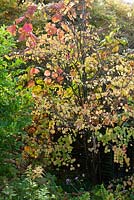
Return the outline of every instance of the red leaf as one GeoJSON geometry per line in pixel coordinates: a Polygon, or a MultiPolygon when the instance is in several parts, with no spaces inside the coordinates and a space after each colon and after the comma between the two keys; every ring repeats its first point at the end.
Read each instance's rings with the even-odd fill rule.
{"type": "Polygon", "coordinates": [[[39,69],[35,68],[31,68],[30,71],[30,76],[35,75],[33,74],[37,74],[41,71],[39,69]]]}
{"type": "MultiPolygon", "coordinates": [[[[32,26],[33,25],[29,23],[25,23],[23,27],[21,29],[20,27],[18,31],[20,35],[19,37],[19,41],[23,41],[26,40],[27,37],[30,36],[31,32],[32,33],[32,28],[33,30],[32,26]]],[[[32,36],[33,36],[34,35],[32,35],[32,36]]]]}
{"type": "Polygon", "coordinates": [[[28,23],[25,23],[23,27],[21,28],[27,33],[33,32],[32,31],[33,29],[32,24],[28,23]]]}
{"type": "Polygon", "coordinates": [[[14,36],[16,35],[16,25],[12,25],[8,27],[7,30],[9,32],[14,36]]]}

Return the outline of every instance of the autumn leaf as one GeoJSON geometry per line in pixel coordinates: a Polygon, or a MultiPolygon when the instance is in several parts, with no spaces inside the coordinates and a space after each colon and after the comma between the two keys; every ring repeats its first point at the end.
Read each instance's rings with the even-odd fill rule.
{"type": "Polygon", "coordinates": [[[34,13],[36,11],[37,7],[36,5],[32,5],[30,6],[29,6],[25,14],[25,16],[30,18],[34,13]]]}
{"type": "Polygon", "coordinates": [[[45,84],[50,85],[52,81],[52,79],[48,77],[47,76],[44,80],[45,84]]]}
{"type": "Polygon", "coordinates": [[[15,24],[10,26],[7,28],[8,33],[9,31],[14,37],[16,34],[16,25],[15,24]]]}
{"type": "Polygon", "coordinates": [[[25,16],[23,16],[15,20],[16,24],[18,24],[22,22],[25,18],[25,16]]]}
{"type": "Polygon", "coordinates": [[[119,45],[116,45],[112,50],[113,53],[117,53],[119,50],[119,45]]]}
{"type": "Polygon", "coordinates": [[[21,28],[27,33],[28,33],[32,32],[33,28],[31,23],[25,23],[23,27],[21,28]]]}
{"type": "Polygon", "coordinates": [[[64,31],[60,29],[58,29],[57,32],[58,39],[62,42],[64,41],[64,31]]]}
{"type": "Polygon", "coordinates": [[[31,147],[29,146],[25,146],[24,149],[25,152],[29,153],[31,151],[31,147]]]}
{"type": "Polygon", "coordinates": [[[32,75],[37,74],[41,71],[39,69],[35,68],[31,68],[30,70],[30,74],[29,72],[30,76],[34,76],[32,75]]]}
{"type": "Polygon", "coordinates": [[[59,66],[57,69],[57,72],[59,75],[63,73],[63,71],[59,66]]]}
{"type": "Polygon", "coordinates": [[[51,75],[51,72],[49,70],[45,70],[44,75],[47,77],[51,75]]]}
{"type": "Polygon", "coordinates": [[[57,79],[58,84],[59,83],[63,83],[61,82],[65,79],[64,78],[63,76],[58,76],[57,79]]]}
{"type": "Polygon", "coordinates": [[[52,22],[55,23],[56,23],[62,20],[62,15],[58,13],[56,13],[52,18],[52,22]]]}
{"type": "Polygon", "coordinates": [[[22,30],[24,29],[20,28],[19,29],[18,31],[20,35],[18,39],[20,42],[26,40],[27,36],[28,36],[26,32],[22,30]]]}
{"type": "Polygon", "coordinates": [[[75,70],[72,69],[70,72],[71,78],[77,77],[76,76],[77,74],[75,70]]]}
{"type": "Polygon", "coordinates": [[[58,74],[56,72],[52,72],[52,78],[54,78],[54,79],[58,77],[58,74]]]}
{"type": "Polygon", "coordinates": [[[134,61],[130,60],[132,61],[129,61],[130,66],[134,67],[134,61]]]}
{"type": "Polygon", "coordinates": [[[48,23],[47,25],[46,23],[46,31],[48,35],[53,35],[57,33],[57,29],[55,25],[55,24],[48,23]]]}
{"type": "Polygon", "coordinates": [[[21,29],[20,27],[18,31],[20,35],[19,37],[19,41],[23,41],[26,40],[27,37],[32,35],[29,34],[31,33],[33,28],[32,26],[33,25],[29,23],[25,23],[23,27],[21,29]]]}
{"type": "Polygon", "coordinates": [[[34,80],[30,80],[27,85],[28,88],[30,88],[34,86],[35,86],[35,84],[34,80]]]}

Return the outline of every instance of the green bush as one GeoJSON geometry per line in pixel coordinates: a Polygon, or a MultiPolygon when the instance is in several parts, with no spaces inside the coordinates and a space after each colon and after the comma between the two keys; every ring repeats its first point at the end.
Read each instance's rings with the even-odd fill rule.
{"type": "Polygon", "coordinates": [[[22,62],[21,60],[12,58],[11,54],[15,49],[15,42],[12,36],[6,31],[6,27],[0,27],[0,153],[1,151],[0,160],[1,165],[0,172],[0,182],[3,182],[4,180],[15,176],[17,172],[17,162],[19,166],[19,161],[21,157],[20,150],[21,146],[23,146],[23,142],[20,138],[24,137],[25,133],[23,128],[31,122],[31,115],[32,101],[31,94],[26,90],[20,91],[17,87],[17,81],[13,75],[15,66],[19,67],[22,62]]]}

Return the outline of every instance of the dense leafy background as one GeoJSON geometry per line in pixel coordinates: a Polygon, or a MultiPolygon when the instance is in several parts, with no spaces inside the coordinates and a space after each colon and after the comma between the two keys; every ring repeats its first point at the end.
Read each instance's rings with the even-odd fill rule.
{"type": "Polygon", "coordinates": [[[33,4],[26,1],[22,4],[13,0],[9,2],[4,0],[2,2],[0,22],[2,26],[0,30],[0,122],[0,143],[1,155],[0,159],[1,165],[0,176],[1,188],[0,199],[40,199],[80,199],[86,200],[91,199],[95,200],[100,199],[110,200],[119,199],[134,199],[134,167],[133,156],[134,150],[133,146],[134,126],[134,66],[133,43],[133,9],[129,5],[125,5],[119,1],[101,0],[90,1],[86,0],[81,1],[77,0],[73,1],[68,0],[62,1],[33,4]]]}

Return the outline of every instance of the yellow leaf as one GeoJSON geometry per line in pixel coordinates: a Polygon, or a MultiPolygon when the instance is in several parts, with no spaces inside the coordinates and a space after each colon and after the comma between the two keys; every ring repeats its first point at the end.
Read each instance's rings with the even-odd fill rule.
{"type": "Polygon", "coordinates": [[[112,50],[113,53],[117,53],[119,50],[119,45],[116,45],[112,50]]]}

